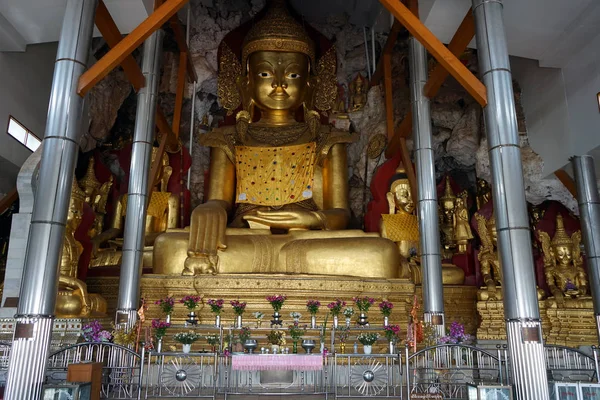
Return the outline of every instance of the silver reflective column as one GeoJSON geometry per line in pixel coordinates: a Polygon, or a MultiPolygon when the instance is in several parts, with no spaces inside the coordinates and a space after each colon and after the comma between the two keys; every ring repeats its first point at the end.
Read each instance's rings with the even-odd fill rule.
{"type": "Polygon", "coordinates": [[[575,178],[577,186],[577,193],[579,210],[586,256],[587,268],[590,280],[589,284],[591,291],[599,338],[600,338],[600,196],[598,190],[593,157],[588,155],[572,157],[571,161],[573,166],[575,178]]]}
{"type": "Polygon", "coordinates": [[[497,228],[499,255],[503,278],[502,284],[508,343],[511,360],[511,370],[518,400],[549,399],[540,319],[528,216],[524,188],[520,145],[518,132],[511,73],[504,29],[502,11],[503,6],[501,0],[473,0],[473,11],[475,16],[478,56],[481,76],[486,87],[488,104],[484,111],[493,186],[494,212],[497,228]]]}
{"type": "Polygon", "coordinates": [[[419,221],[421,261],[423,276],[422,282],[424,309],[424,321],[432,324],[437,330],[440,335],[444,335],[444,311],[440,240],[439,231],[438,207],[434,157],[429,99],[422,93],[428,77],[427,60],[427,52],[421,43],[411,37],[409,46],[410,85],[413,120],[414,153],[415,153],[418,204],[417,209],[419,221]]]}
{"type": "Polygon", "coordinates": [[[116,324],[130,328],[137,322],[137,311],[139,300],[139,290],[142,267],[145,233],[145,223],[149,192],[149,177],[155,128],[155,120],[157,104],[157,97],[162,49],[162,31],[158,30],[145,41],[143,49],[142,71],[144,75],[146,84],[139,92],[137,96],[137,106],[131,160],[127,205],[124,232],[124,237],[116,317],[116,324]]]}
{"type": "Polygon", "coordinates": [[[82,129],[83,99],[76,93],[80,75],[85,71],[89,53],[96,7],[96,0],[68,0],[58,47],[39,172],[38,185],[34,203],[26,253],[25,263],[16,318],[16,326],[7,376],[6,399],[15,400],[40,399],[51,336],[58,285],[58,272],[74,172],[82,129]]]}

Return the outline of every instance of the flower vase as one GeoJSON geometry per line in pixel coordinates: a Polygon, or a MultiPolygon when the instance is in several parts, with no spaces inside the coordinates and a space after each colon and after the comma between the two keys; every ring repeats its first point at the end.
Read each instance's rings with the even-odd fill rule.
{"type": "Polygon", "coordinates": [[[293,344],[293,349],[292,347],[293,354],[297,354],[297,341],[294,341],[293,344]]]}
{"type": "Polygon", "coordinates": [[[345,319],[346,325],[346,327],[350,327],[351,323],[351,319],[350,317],[346,317],[345,319]]]}
{"type": "Polygon", "coordinates": [[[262,324],[262,320],[261,319],[257,319],[256,323],[256,327],[259,328],[260,328],[262,324]]]}
{"type": "Polygon", "coordinates": [[[311,315],[311,329],[316,329],[317,327],[316,319],[316,315],[311,315]]]}
{"type": "Polygon", "coordinates": [[[371,354],[372,350],[372,345],[365,345],[364,344],[363,349],[364,354],[371,354]]]}
{"type": "Polygon", "coordinates": [[[341,343],[340,344],[340,352],[341,354],[345,354],[345,343],[343,342],[341,343]]]}
{"type": "Polygon", "coordinates": [[[242,328],[242,315],[237,315],[236,318],[235,328],[240,329],[242,328]]]}
{"type": "Polygon", "coordinates": [[[276,325],[282,326],[281,314],[277,311],[275,311],[273,315],[273,320],[271,320],[271,327],[275,326],[276,325]]]}
{"type": "Polygon", "coordinates": [[[365,312],[361,312],[357,321],[358,324],[362,326],[366,326],[369,324],[367,315],[365,312]]]}
{"type": "Polygon", "coordinates": [[[336,330],[338,327],[339,320],[337,315],[333,316],[333,326],[336,330]]]}
{"type": "Polygon", "coordinates": [[[162,337],[158,338],[157,337],[156,353],[161,353],[162,351],[162,337]]]}
{"type": "Polygon", "coordinates": [[[323,342],[321,342],[320,345],[320,353],[323,353],[324,351],[324,347],[325,343],[323,342]]]}
{"type": "Polygon", "coordinates": [[[395,342],[393,341],[389,341],[389,354],[394,354],[396,353],[395,348],[395,342]]]}
{"type": "Polygon", "coordinates": [[[171,314],[167,314],[166,317],[166,323],[169,324],[171,323],[171,314]]]}
{"type": "Polygon", "coordinates": [[[183,344],[182,346],[182,350],[184,354],[190,353],[191,349],[191,344],[183,344]]]}
{"type": "Polygon", "coordinates": [[[389,318],[388,316],[384,316],[384,320],[383,325],[385,327],[389,326],[389,318]]]}
{"type": "Polygon", "coordinates": [[[215,318],[215,327],[217,327],[217,328],[221,326],[221,317],[220,315],[216,315],[215,318]]]}

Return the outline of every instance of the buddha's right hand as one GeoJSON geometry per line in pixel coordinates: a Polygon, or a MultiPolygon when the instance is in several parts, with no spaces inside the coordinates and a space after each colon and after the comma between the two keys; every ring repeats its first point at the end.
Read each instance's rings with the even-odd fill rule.
{"type": "Polygon", "coordinates": [[[216,200],[209,200],[209,201],[195,208],[191,215],[190,234],[188,253],[188,257],[197,257],[216,256],[218,250],[222,250],[226,248],[226,239],[227,213],[224,202],[216,200]]]}

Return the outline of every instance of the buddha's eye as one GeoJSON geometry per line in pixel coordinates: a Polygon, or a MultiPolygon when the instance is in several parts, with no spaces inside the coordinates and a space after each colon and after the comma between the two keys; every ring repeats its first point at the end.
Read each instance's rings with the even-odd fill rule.
{"type": "Polygon", "coordinates": [[[262,78],[269,78],[273,76],[270,72],[266,71],[263,71],[258,73],[258,76],[262,78]]]}
{"type": "Polygon", "coordinates": [[[301,77],[301,75],[297,73],[289,73],[288,75],[287,73],[287,78],[292,79],[297,79],[301,77]]]}

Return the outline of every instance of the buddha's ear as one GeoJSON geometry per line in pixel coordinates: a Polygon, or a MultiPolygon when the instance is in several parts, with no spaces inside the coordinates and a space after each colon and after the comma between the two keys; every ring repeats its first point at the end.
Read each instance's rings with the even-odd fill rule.
{"type": "Polygon", "coordinates": [[[249,77],[246,75],[239,75],[236,81],[237,88],[239,93],[241,97],[241,103],[243,110],[250,112],[253,104],[252,97],[250,91],[249,77]]]}

